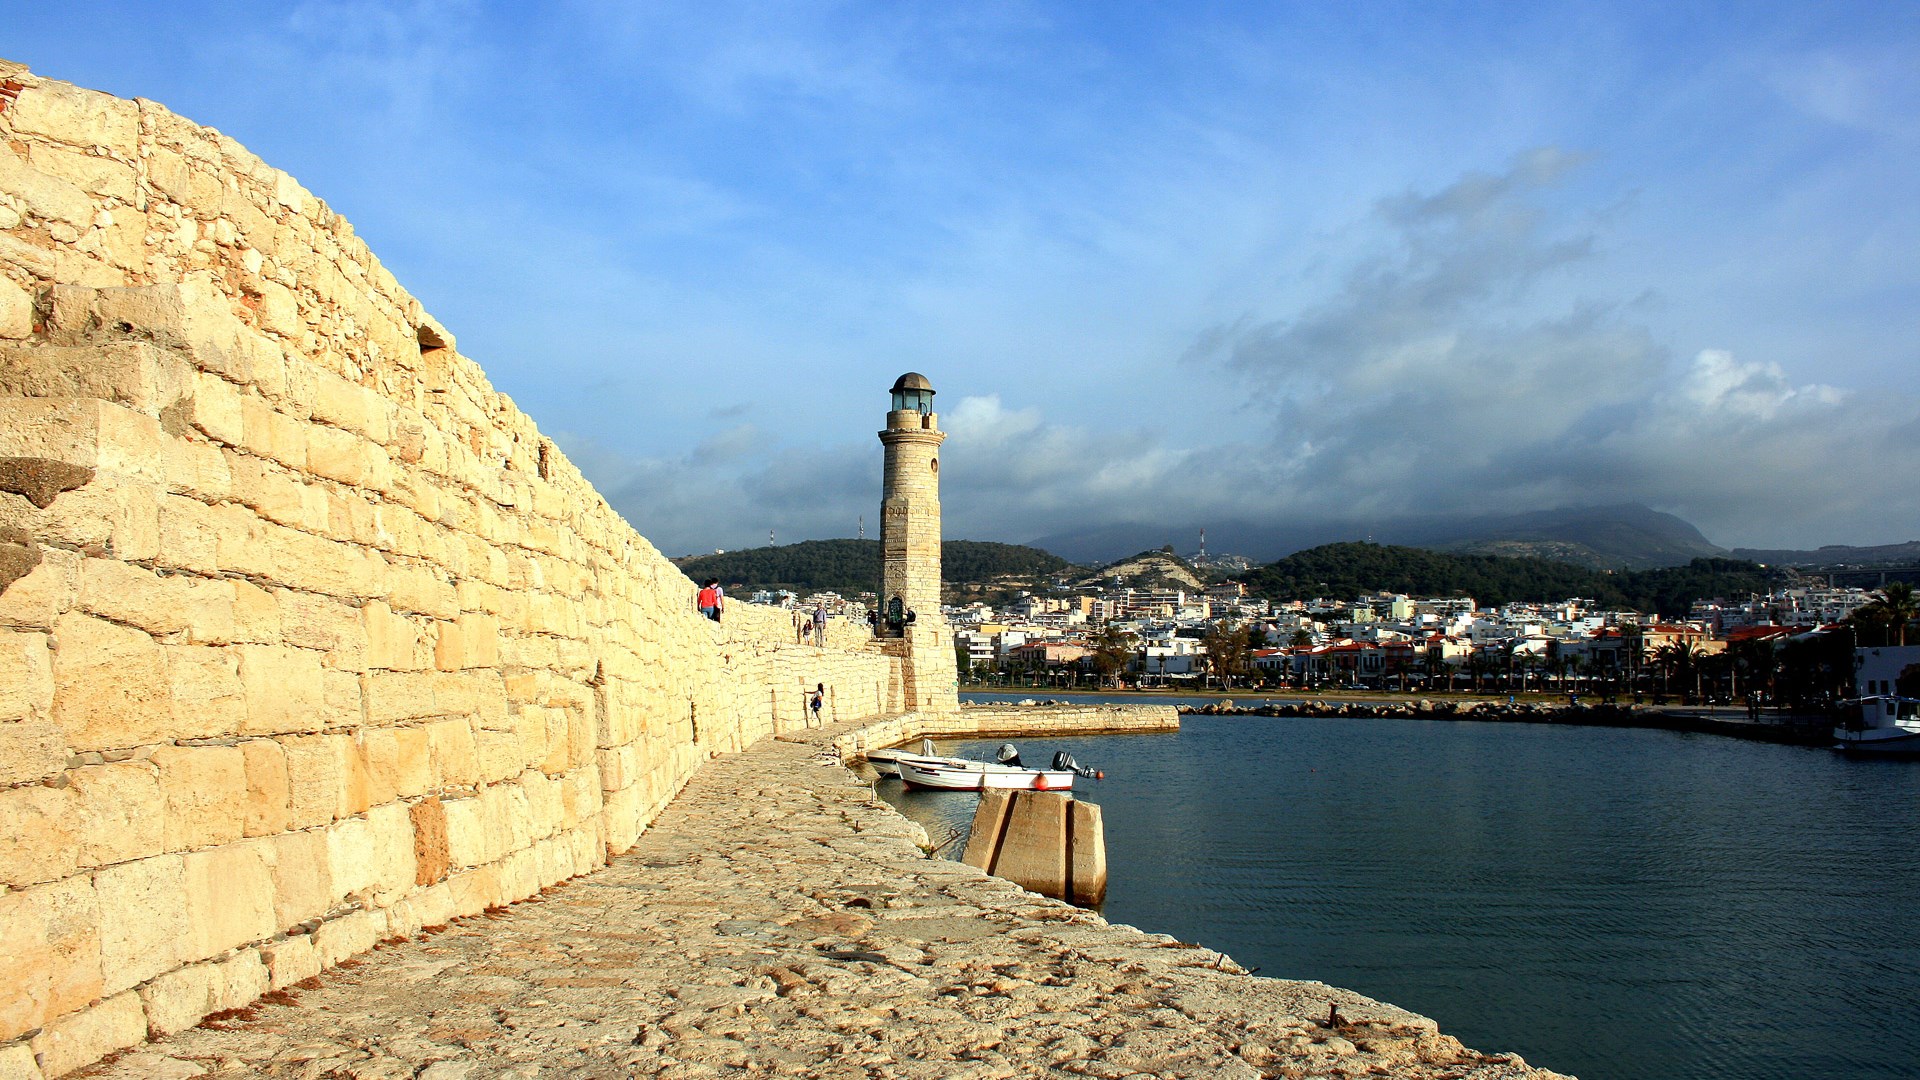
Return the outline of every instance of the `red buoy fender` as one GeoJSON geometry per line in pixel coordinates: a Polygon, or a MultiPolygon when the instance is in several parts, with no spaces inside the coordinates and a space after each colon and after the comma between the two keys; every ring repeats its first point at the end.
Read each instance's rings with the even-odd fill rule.
{"type": "Polygon", "coordinates": [[[1044,791],[1048,789],[1047,779],[1044,773],[1036,773],[1032,786],[1034,790],[1044,791]]]}

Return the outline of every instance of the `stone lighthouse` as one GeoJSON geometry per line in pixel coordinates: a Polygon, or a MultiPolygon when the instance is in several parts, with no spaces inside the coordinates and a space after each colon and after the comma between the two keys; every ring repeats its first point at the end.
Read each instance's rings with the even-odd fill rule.
{"type": "Polygon", "coordinates": [[[882,562],[877,630],[888,652],[904,659],[905,697],[910,710],[948,712],[957,708],[957,668],[952,634],[940,612],[941,572],[941,512],[939,500],[939,449],[945,438],[932,405],[934,391],[925,376],[909,372],[893,384],[886,428],[878,433],[885,449],[880,535],[882,562]]]}

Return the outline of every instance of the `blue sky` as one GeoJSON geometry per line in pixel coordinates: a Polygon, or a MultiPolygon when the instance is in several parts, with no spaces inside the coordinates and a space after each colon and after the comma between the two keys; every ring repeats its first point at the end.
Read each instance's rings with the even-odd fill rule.
{"type": "Polygon", "coordinates": [[[645,3],[19,4],[0,31],[0,53],[46,76],[157,102],[235,137],[345,214],[383,260],[642,531],[670,554],[850,534],[878,516],[879,427],[895,375],[927,373],[950,434],[941,476],[948,537],[1014,541],[1115,521],[1316,520],[1638,502],[1684,516],[1726,547],[1899,542],[1920,534],[1920,5],[1904,3],[1413,4],[645,3]]]}

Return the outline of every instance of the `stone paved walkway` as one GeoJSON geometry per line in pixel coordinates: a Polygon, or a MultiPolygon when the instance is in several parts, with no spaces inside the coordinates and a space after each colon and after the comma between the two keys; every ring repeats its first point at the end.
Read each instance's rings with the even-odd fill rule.
{"type": "Polygon", "coordinates": [[[1389,1076],[1457,1080],[1552,1079],[1516,1059],[1467,1051],[1425,1019],[1323,984],[1255,978],[1217,952],[1119,926],[921,851],[922,834],[816,746],[769,740],[744,754],[708,763],[629,855],[530,902],[373,952],[302,989],[95,1067],[81,1076],[122,1080],[200,1076],[360,1080],[479,1080],[506,1077],[859,1077],[864,1078],[1389,1076]]]}

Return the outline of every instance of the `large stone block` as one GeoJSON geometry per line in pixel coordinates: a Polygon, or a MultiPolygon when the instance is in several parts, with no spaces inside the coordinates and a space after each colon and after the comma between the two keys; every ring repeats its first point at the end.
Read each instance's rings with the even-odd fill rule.
{"type": "Polygon", "coordinates": [[[450,865],[446,814],[439,798],[427,798],[409,807],[409,815],[413,828],[415,867],[415,885],[432,885],[445,879],[450,865]]]}
{"type": "Polygon", "coordinates": [[[415,832],[408,805],[394,802],[370,808],[366,816],[373,847],[370,884],[376,905],[387,906],[414,888],[417,869],[415,857],[415,832]]]}
{"type": "Polygon", "coordinates": [[[282,624],[282,638],[286,644],[318,652],[327,667],[358,672],[364,668],[367,639],[359,608],[354,604],[330,597],[283,590],[279,595],[282,624]]]}
{"type": "Polygon", "coordinates": [[[316,475],[354,486],[378,487],[377,480],[386,465],[385,451],[355,433],[324,425],[309,425],[307,452],[310,470],[316,475]]]}
{"type": "Polygon", "coordinates": [[[510,779],[518,775],[529,763],[523,748],[523,741],[517,731],[502,731],[489,728],[475,730],[475,744],[482,782],[492,784],[510,779]]]}
{"type": "Polygon", "coordinates": [[[271,403],[261,398],[248,396],[241,399],[244,445],[251,452],[270,459],[297,473],[306,472],[308,465],[308,425],[276,410],[271,403]]]}
{"type": "Polygon", "coordinates": [[[103,399],[155,417],[188,394],[192,385],[190,366],[179,354],[161,349],[150,343],[127,341],[75,347],[48,346],[0,348],[0,389],[22,397],[103,399]]]}
{"type": "Polygon", "coordinates": [[[141,988],[139,992],[145,1008],[150,1036],[160,1037],[186,1030],[211,1013],[244,1007],[269,989],[268,969],[257,951],[249,949],[220,962],[195,964],[164,974],[141,988]]]}
{"type": "Polygon", "coordinates": [[[262,946],[260,953],[267,968],[269,986],[273,989],[281,989],[320,974],[322,967],[311,936],[303,934],[262,946]]]}
{"type": "Polygon", "coordinates": [[[32,167],[9,148],[0,152],[0,188],[24,203],[27,210],[37,216],[71,227],[86,226],[95,212],[95,202],[78,185],[32,167]]]}
{"type": "Polygon", "coordinates": [[[0,790],[0,884],[14,889],[71,875],[79,865],[82,831],[75,809],[77,801],[71,789],[31,785],[0,790]]]}
{"type": "MultiPolygon", "coordinates": [[[[227,458],[220,448],[196,435],[171,440],[167,445],[163,464],[167,490],[171,493],[190,496],[206,502],[214,502],[230,498],[233,493],[232,477],[227,458]]],[[[170,414],[163,414],[163,426],[170,414]]]]}
{"type": "Polygon", "coordinates": [[[434,678],[427,672],[379,671],[368,672],[362,683],[368,723],[384,726],[398,722],[437,716],[443,713],[436,703],[434,678]]]}
{"type": "Polygon", "coordinates": [[[242,836],[248,795],[245,754],[238,746],[204,745],[196,746],[164,746],[154,750],[151,759],[156,768],[165,806],[164,844],[169,851],[184,851],[231,843],[242,836]]]}
{"type": "Polygon", "coordinates": [[[334,886],[329,865],[329,835],[327,830],[316,829],[282,834],[266,839],[273,886],[274,918],[277,928],[285,930],[322,916],[331,908],[341,891],[334,886]]]}
{"type": "Polygon", "coordinates": [[[138,628],[155,635],[188,634],[197,642],[223,642],[231,638],[233,589],[230,582],[185,575],[164,575],[114,559],[88,558],[81,561],[79,578],[80,606],[86,612],[138,628]]]}
{"type": "Polygon", "coordinates": [[[396,747],[394,783],[397,797],[404,798],[417,796],[436,790],[432,734],[422,727],[395,728],[392,733],[396,747]]]}
{"type": "Polygon", "coordinates": [[[428,725],[426,729],[430,741],[433,772],[433,789],[437,791],[474,786],[480,782],[480,770],[473,730],[467,720],[447,720],[428,725]]]}
{"type": "Polygon", "coordinates": [[[499,666],[499,624],[495,617],[467,612],[452,622],[436,623],[435,666],[444,672],[481,667],[490,668],[499,666]]]}
{"type": "Polygon", "coordinates": [[[68,758],[65,732],[49,718],[27,718],[0,721],[0,786],[33,783],[55,776],[63,770],[68,758]]]}
{"type": "MultiPolygon", "coordinates": [[[[25,632],[0,629],[0,721],[51,718],[55,687],[48,635],[38,632],[25,632]]],[[[4,774],[5,766],[0,764],[0,774],[4,774]]]]}
{"type": "Polygon", "coordinates": [[[318,928],[313,935],[316,951],[324,968],[331,968],[344,960],[361,954],[372,948],[386,933],[387,923],[385,913],[377,910],[361,910],[330,920],[318,928]]]}
{"type": "Polygon", "coordinates": [[[30,147],[30,164],[35,170],[65,180],[96,200],[114,200],[123,208],[95,213],[95,224],[107,219],[133,221],[139,216],[126,209],[136,202],[137,181],[133,168],[124,161],[50,143],[38,143],[30,147]]]}
{"type": "Polygon", "coordinates": [[[15,1045],[0,1047],[0,1080],[47,1080],[38,1065],[30,1044],[20,1043],[15,1045]]]}
{"type": "Polygon", "coordinates": [[[187,896],[189,930],[182,959],[193,960],[213,957],[236,947],[268,937],[276,931],[269,840],[253,840],[187,854],[184,860],[184,879],[187,896]]]}
{"type": "Polygon", "coordinates": [[[183,855],[167,854],[110,866],[96,872],[93,878],[100,911],[100,945],[105,994],[114,994],[179,965],[188,939],[187,895],[183,855]]]}
{"type": "Polygon", "coordinates": [[[81,876],[0,895],[0,1042],[14,1039],[98,998],[103,987],[98,933],[99,913],[91,879],[81,876]]]}
{"type": "Polygon", "coordinates": [[[90,1008],[70,1014],[48,1025],[30,1044],[46,1077],[58,1077],[95,1062],[112,1052],[141,1043],[146,1038],[147,1028],[143,1006],[137,994],[128,992],[110,998],[90,1008]]]}
{"type": "Polygon", "coordinates": [[[167,667],[171,715],[169,734],[176,738],[209,738],[232,735],[242,730],[246,715],[246,703],[235,657],[229,649],[208,646],[162,645],[162,653],[167,667]]]}
{"type": "Polygon", "coordinates": [[[166,804],[158,770],[150,761],[132,761],[78,767],[67,772],[80,831],[80,866],[99,867],[155,855],[165,850],[166,804]]]}
{"type": "MultiPolygon", "coordinates": [[[[162,567],[207,575],[222,571],[218,555],[218,539],[221,530],[236,515],[247,515],[244,509],[228,506],[210,507],[193,498],[171,494],[162,497],[156,505],[156,550],[154,561],[162,567]]],[[[237,591],[244,582],[232,582],[237,591]]]]}
{"type": "Polygon", "coordinates": [[[390,437],[393,406],[377,394],[330,373],[321,372],[317,378],[312,412],[315,419],[384,444],[390,437]]]}
{"type": "Polygon", "coordinates": [[[444,817],[448,860],[451,866],[462,868],[479,866],[491,863],[498,856],[491,847],[486,810],[481,798],[471,797],[442,800],[442,813],[444,817]]]}
{"type": "Polygon", "coordinates": [[[351,737],[344,735],[316,735],[285,738],[281,742],[287,758],[290,824],[295,828],[323,825],[335,819],[352,775],[350,760],[357,757],[351,737]]]}
{"type": "Polygon", "coordinates": [[[247,836],[269,836],[285,831],[291,824],[289,773],[285,751],[278,742],[268,739],[255,739],[241,743],[239,748],[243,754],[246,783],[246,794],[242,822],[242,833],[247,836]]]}
{"type": "Polygon", "coordinates": [[[200,372],[191,377],[191,402],[190,423],[202,433],[217,443],[236,448],[245,447],[245,410],[246,390],[216,374],[200,372]]]}
{"type": "Polygon", "coordinates": [[[312,650],[283,645],[239,645],[233,650],[239,657],[239,673],[246,700],[245,732],[271,734],[318,731],[326,726],[321,654],[312,650]]]}
{"type": "Polygon", "coordinates": [[[139,109],[136,102],[58,82],[45,81],[36,83],[21,93],[7,113],[8,124],[18,133],[36,135],[53,142],[84,148],[98,147],[109,150],[124,159],[130,159],[136,153],[139,127],[139,109]]]}
{"type": "MultiPolygon", "coordinates": [[[[0,586],[0,625],[28,629],[50,629],[58,616],[70,608],[77,597],[77,569],[81,556],[73,551],[43,547],[29,540],[28,545],[17,545],[23,561],[29,563],[24,577],[16,577],[0,586]]],[[[0,563],[6,559],[10,542],[0,538],[0,563]]],[[[5,534],[5,523],[0,520],[0,536],[5,534]]]]}
{"type": "Polygon", "coordinates": [[[394,613],[384,600],[369,600],[361,610],[362,631],[366,641],[365,663],[368,668],[401,671],[419,670],[426,666],[418,644],[418,630],[412,620],[394,613]]]}
{"type": "Polygon", "coordinates": [[[0,276],[0,339],[24,339],[30,337],[33,331],[35,311],[34,298],[29,292],[6,277],[0,276]]]}
{"type": "Polygon", "coordinates": [[[76,751],[99,751],[146,745],[172,738],[172,695],[161,648],[147,633],[70,611],[55,623],[54,677],[55,681],[54,718],[66,732],[69,746],[76,751]]]}
{"type": "Polygon", "coordinates": [[[157,483],[163,482],[162,464],[166,437],[158,419],[107,401],[90,398],[0,398],[0,457],[49,460],[157,483]]]}

